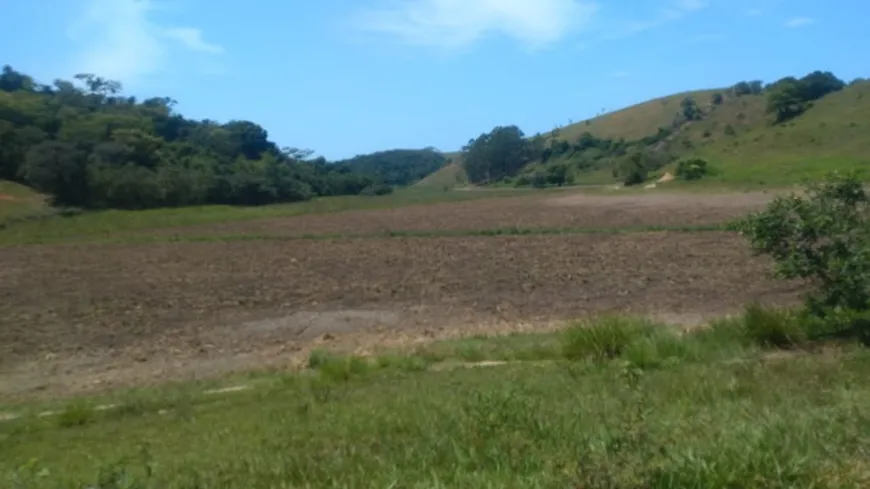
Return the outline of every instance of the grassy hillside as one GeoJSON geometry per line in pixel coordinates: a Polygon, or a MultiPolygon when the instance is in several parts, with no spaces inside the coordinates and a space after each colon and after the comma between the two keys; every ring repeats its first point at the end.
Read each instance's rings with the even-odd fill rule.
{"type": "Polygon", "coordinates": [[[44,213],[49,210],[44,196],[25,186],[16,183],[0,180],[0,225],[8,221],[27,217],[44,213]]]}
{"type": "MultiPolygon", "coordinates": [[[[856,170],[864,172],[870,157],[870,81],[853,85],[815,101],[805,113],[784,124],[774,124],[766,111],[766,95],[731,95],[728,90],[708,90],[682,93],[654,100],[562,128],[555,134],[546,135],[556,141],[564,140],[573,143],[586,131],[599,138],[633,141],[654,135],[661,128],[671,128],[683,98],[692,97],[703,114],[700,120],[683,122],[677,130],[662,142],[635,147],[665,153],[678,160],[697,157],[708,161],[716,174],[706,179],[718,183],[763,185],[792,183],[817,178],[832,170],[856,170]],[[723,94],[722,104],[711,103],[714,93],[723,94]]],[[[603,183],[616,180],[611,176],[612,168],[620,162],[619,158],[602,159],[592,168],[580,171],[579,153],[569,153],[549,162],[565,163],[574,167],[577,183],[603,183]]],[[[525,173],[531,173],[547,166],[535,161],[526,168],[525,173]]],[[[674,163],[660,171],[674,170],[674,163]]]]}
{"type": "Polygon", "coordinates": [[[443,188],[447,187],[451,188],[456,186],[467,185],[469,180],[461,163],[457,162],[446,165],[415,184],[418,187],[422,187],[443,188]]]}
{"type": "Polygon", "coordinates": [[[870,83],[864,82],[822,98],[806,113],[785,124],[773,125],[757,115],[763,110],[763,103],[752,101],[740,112],[747,116],[744,122],[736,121],[732,109],[687,131],[688,140],[698,143],[696,149],[686,153],[706,159],[720,173],[714,179],[729,182],[749,182],[763,184],[791,182],[803,178],[817,178],[832,170],[857,170],[865,175],[870,161],[870,83]],[[723,132],[729,122],[735,129],[735,135],[729,136],[723,132]],[[704,138],[704,131],[709,131],[710,136],[704,138]]]}
{"type": "Polygon", "coordinates": [[[592,119],[566,126],[559,129],[557,138],[575,142],[585,131],[602,138],[636,140],[656,133],[660,127],[668,127],[673,123],[675,115],[681,111],[681,101],[687,97],[695,100],[699,107],[706,108],[710,103],[712,94],[717,92],[724,93],[724,90],[705,90],[685,92],[655,99],[596,117],[592,119]]]}

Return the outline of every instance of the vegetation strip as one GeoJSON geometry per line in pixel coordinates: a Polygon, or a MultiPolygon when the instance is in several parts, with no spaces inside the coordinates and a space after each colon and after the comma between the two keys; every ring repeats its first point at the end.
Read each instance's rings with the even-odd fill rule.
{"type": "MultiPolygon", "coordinates": [[[[360,239],[470,237],[529,236],[600,234],[619,234],[665,232],[679,232],[683,233],[725,231],[730,229],[728,224],[710,225],[665,226],[639,226],[616,228],[501,228],[477,230],[394,230],[382,232],[362,233],[327,233],[292,235],[268,234],[225,235],[199,236],[194,235],[156,236],[131,236],[75,240],[64,239],[63,243],[124,244],[188,242],[219,242],[252,241],[329,240],[360,239]]],[[[22,244],[52,244],[51,240],[45,241],[36,240],[22,244]]]]}

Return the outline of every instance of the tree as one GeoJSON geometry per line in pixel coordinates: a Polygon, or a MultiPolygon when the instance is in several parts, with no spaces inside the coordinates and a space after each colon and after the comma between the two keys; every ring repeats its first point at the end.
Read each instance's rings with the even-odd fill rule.
{"type": "Polygon", "coordinates": [[[714,105],[720,105],[723,103],[724,99],[722,95],[723,94],[716,92],[718,93],[714,93],[711,97],[711,103],[714,105]]]}
{"type": "Polygon", "coordinates": [[[694,99],[690,97],[685,97],[681,102],[682,113],[685,118],[690,121],[696,120],[700,118],[701,113],[694,99]]]}
{"type": "Polygon", "coordinates": [[[488,183],[497,181],[507,177],[515,176],[523,166],[530,162],[534,155],[531,142],[525,139],[522,131],[517,126],[498,126],[488,133],[482,135],[473,141],[463,149],[463,161],[470,180],[474,183],[488,183]]]}
{"type": "Polygon", "coordinates": [[[546,183],[553,185],[562,186],[569,183],[571,181],[571,177],[567,165],[563,163],[555,164],[549,166],[546,171],[546,183]]]}
{"type": "Polygon", "coordinates": [[[847,325],[835,324],[837,328],[846,327],[838,333],[859,335],[865,342],[870,341],[870,322],[865,315],[870,308],[870,200],[858,176],[833,174],[826,181],[809,185],[804,196],[777,197],[765,210],[750,215],[737,223],[735,227],[749,242],[754,252],[770,256],[774,261],[776,274],[785,279],[804,279],[814,285],[814,289],[807,297],[807,312],[816,317],[829,318],[855,317],[852,312],[864,317],[847,325]]]}
{"type": "Polygon", "coordinates": [[[51,195],[55,204],[66,206],[81,206],[87,203],[88,190],[87,185],[86,155],[71,144],[59,141],[44,141],[28,149],[23,167],[20,174],[37,189],[51,195]]]}
{"type": "Polygon", "coordinates": [[[734,95],[739,97],[741,96],[748,95],[752,93],[752,88],[748,82],[743,81],[736,84],[732,87],[732,91],[734,95]]]}
{"type": "Polygon", "coordinates": [[[311,158],[313,151],[291,148],[280,149],[270,138],[266,129],[251,121],[235,120],[225,123],[187,119],[173,110],[177,102],[169,97],[152,97],[141,102],[123,95],[120,83],[92,74],[75,75],[74,82],[56,79],[50,86],[36,83],[30,77],[4,66],[0,79],[0,178],[16,180],[49,194],[55,204],[97,208],[113,207],[135,209],[152,207],[214,203],[250,205],[303,200],[319,195],[357,194],[377,184],[376,192],[414,181],[442,166],[445,158],[432,147],[421,150],[400,150],[360,156],[350,161],[333,163],[321,158],[311,158]]]}
{"type": "Polygon", "coordinates": [[[781,123],[789,120],[803,113],[808,107],[807,102],[804,98],[801,86],[797,80],[792,79],[781,81],[770,88],[769,91],[766,110],[768,114],[773,114],[776,123],[781,123]]]}
{"type": "Polygon", "coordinates": [[[614,171],[614,176],[622,181],[624,185],[629,186],[640,184],[646,181],[649,170],[646,163],[644,154],[640,152],[636,152],[626,159],[622,161],[614,171]]]}

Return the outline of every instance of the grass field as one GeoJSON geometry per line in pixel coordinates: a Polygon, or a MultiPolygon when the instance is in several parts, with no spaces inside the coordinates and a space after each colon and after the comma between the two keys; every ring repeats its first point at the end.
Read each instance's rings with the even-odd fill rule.
{"type": "Polygon", "coordinates": [[[546,487],[659,488],[855,488],[870,483],[866,454],[870,421],[864,407],[870,400],[870,354],[848,347],[813,353],[764,350],[756,346],[749,316],[679,335],[667,326],[613,316],[557,333],[451,341],[367,357],[343,357],[317,350],[309,358],[310,369],[301,373],[264,373],[231,379],[224,384],[180,384],[57,403],[8,406],[23,416],[0,423],[0,470],[13,487],[260,488],[289,487],[546,487]]]}
{"type": "Polygon", "coordinates": [[[376,197],[350,196],[317,198],[306,202],[255,207],[242,207],[213,205],[196,207],[172,208],[135,211],[112,210],[87,212],[70,216],[58,216],[51,219],[39,219],[27,220],[0,227],[0,245],[34,243],[60,242],[78,239],[100,239],[126,232],[147,231],[156,229],[261,219],[272,217],[288,217],[312,214],[320,215],[357,209],[385,209],[446,201],[459,201],[510,195],[516,195],[518,191],[510,189],[497,190],[484,194],[476,192],[455,192],[423,188],[425,189],[401,190],[389,195],[376,197]]]}

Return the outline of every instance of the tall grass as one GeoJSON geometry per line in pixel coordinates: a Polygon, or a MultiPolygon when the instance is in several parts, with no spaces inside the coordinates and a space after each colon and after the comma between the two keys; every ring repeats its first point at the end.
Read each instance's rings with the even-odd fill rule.
{"type": "Polygon", "coordinates": [[[0,424],[0,479],[10,487],[47,488],[190,488],[367,487],[662,488],[676,489],[791,488],[855,488],[870,485],[866,448],[870,442],[870,352],[861,349],[792,356],[774,363],[757,354],[757,331],[777,330],[778,313],[759,320],[757,311],[688,332],[642,320],[609,316],[578,323],[562,333],[469,338],[376,357],[355,357],[319,350],[311,354],[306,375],[273,374],[258,379],[257,388],[222,396],[178,397],[184,386],[174,386],[166,396],[157,388],[148,402],[141,392],[129,409],[103,412],[80,400],[70,405],[62,418],[25,418],[0,424]],[[492,368],[426,369],[432,362],[511,357],[514,361],[492,368]]]}

